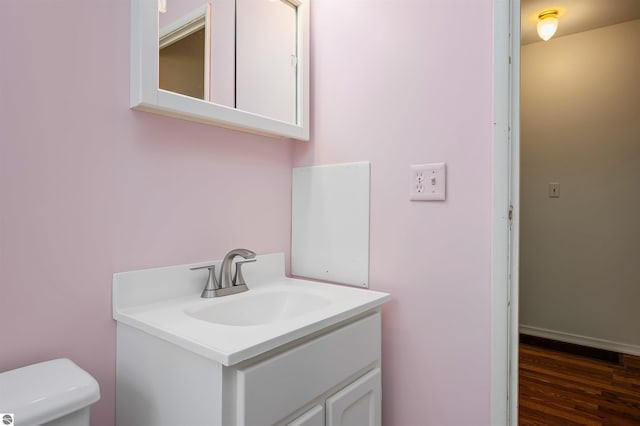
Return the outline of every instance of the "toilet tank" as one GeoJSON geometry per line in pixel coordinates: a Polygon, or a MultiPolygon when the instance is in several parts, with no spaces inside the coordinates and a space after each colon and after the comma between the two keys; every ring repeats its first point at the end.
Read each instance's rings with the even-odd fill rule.
{"type": "Polygon", "coordinates": [[[87,408],[100,399],[99,384],[92,376],[68,359],[56,359],[0,373],[0,413],[12,413],[15,426],[42,425],[62,418],[80,410],[87,408]]]}

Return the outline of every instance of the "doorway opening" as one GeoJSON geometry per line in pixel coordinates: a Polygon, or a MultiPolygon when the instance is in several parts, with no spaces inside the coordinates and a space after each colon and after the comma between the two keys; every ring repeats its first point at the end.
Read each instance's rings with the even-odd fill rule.
{"type": "Polygon", "coordinates": [[[517,303],[511,349],[517,379],[511,381],[511,424],[640,424],[640,310],[636,307],[640,296],[640,221],[640,93],[640,58],[637,47],[640,43],[640,3],[622,0],[608,2],[560,0],[552,3],[541,0],[513,1],[520,14],[522,46],[512,46],[519,81],[514,102],[518,136],[513,150],[520,153],[512,158],[512,195],[519,203],[513,241],[511,304],[517,303]],[[536,33],[537,16],[552,6],[558,10],[558,32],[548,41],[541,41],[536,33]],[[518,332],[521,336],[518,354],[518,332]]]}

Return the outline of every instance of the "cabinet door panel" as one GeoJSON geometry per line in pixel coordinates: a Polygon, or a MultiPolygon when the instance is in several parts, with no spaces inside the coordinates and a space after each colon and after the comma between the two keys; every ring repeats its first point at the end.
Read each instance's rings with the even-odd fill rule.
{"type": "Polygon", "coordinates": [[[324,409],[322,406],[318,405],[309,410],[301,416],[297,418],[292,422],[287,424],[287,426],[324,426],[324,409]]]}
{"type": "Polygon", "coordinates": [[[375,369],[327,399],[326,405],[327,413],[327,426],[380,426],[381,422],[381,380],[380,369],[375,369]]]}
{"type": "Polygon", "coordinates": [[[276,423],[351,377],[370,366],[376,364],[380,358],[380,314],[376,313],[261,362],[237,371],[237,418],[239,426],[262,426],[276,423]]]}

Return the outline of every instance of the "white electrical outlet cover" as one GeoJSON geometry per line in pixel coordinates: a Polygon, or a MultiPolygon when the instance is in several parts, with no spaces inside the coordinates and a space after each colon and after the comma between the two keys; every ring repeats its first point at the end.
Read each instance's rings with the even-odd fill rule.
{"type": "Polygon", "coordinates": [[[410,200],[417,201],[446,200],[446,165],[443,161],[442,163],[434,163],[415,165],[410,166],[411,173],[410,176],[410,200]]]}

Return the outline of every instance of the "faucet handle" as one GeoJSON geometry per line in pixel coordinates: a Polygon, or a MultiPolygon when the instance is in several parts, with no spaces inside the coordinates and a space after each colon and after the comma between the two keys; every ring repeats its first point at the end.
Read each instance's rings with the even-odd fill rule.
{"type": "Polygon", "coordinates": [[[254,259],[252,259],[241,261],[236,262],[236,267],[234,276],[232,282],[234,286],[245,285],[246,285],[246,282],[242,273],[241,266],[246,263],[251,263],[256,261],[255,257],[254,259]]]}
{"type": "Polygon", "coordinates": [[[208,277],[205,288],[203,290],[201,296],[203,298],[210,298],[215,296],[215,291],[221,288],[216,278],[215,269],[215,265],[209,265],[203,266],[190,268],[190,270],[208,269],[208,277]]]}

